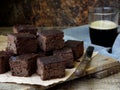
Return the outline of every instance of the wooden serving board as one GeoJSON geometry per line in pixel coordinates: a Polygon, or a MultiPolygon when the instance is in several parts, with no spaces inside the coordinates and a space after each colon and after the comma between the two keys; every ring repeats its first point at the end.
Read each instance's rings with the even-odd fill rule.
{"type": "Polygon", "coordinates": [[[108,57],[98,54],[98,55],[94,57],[90,64],[90,66],[88,66],[87,70],[87,74],[91,74],[94,73],[107,69],[111,68],[115,66],[120,65],[119,61],[116,60],[109,57],[108,57]]]}
{"type": "MultiPolygon", "coordinates": [[[[77,75],[77,70],[78,72],[81,66],[79,65],[76,69],[76,70],[67,81],[72,80],[76,78],[77,78],[88,75],[92,75],[97,78],[102,78],[108,76],[112,74],[117,73],[120,71],[120,63],[116,60],[109,57],[107,57],[99,54],[95,56],[90,63],[91,64],[87,67],[86,72],[84,75],[77,75]]],[[[5,46],[6,44],[7,46],[6,42],[7,44],[7,40],[6,36],[0,36],[0,45],[4,45],[5,48],[5,46]]],[[[0,46],[0,50],[3,49],[5,49],[3,48],[1,48],[0,46]]],[[[3,82],[2,86],[4,84],[3,82]]],[[[6,82],[5,85],[7,85],[6,82]]],[[[47,88],[49,88],[48,86],[47,88]]]]}
{"type": "Polygon", "coordinates": [[[80,77],[88,75],[91,75],[95,77],[96,78],[103,78],[110,75],[120,72],[120,68],[119,70],[120,66],[120,62],[112,58],[106,56],[100,55],[102,54],[97,54],[92,60],[90,63],[91,64],[87,67],[86,72],[84,75],[80,75],[78,74],[77,76],[77,72],[79,72],[79,68],[81,68],[80,64],[75,72],[69,79],[70,80],[80,77]]]}

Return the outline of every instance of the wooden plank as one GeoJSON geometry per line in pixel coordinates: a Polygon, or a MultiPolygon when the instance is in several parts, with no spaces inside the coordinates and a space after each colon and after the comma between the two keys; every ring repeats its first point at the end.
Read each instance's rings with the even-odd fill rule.
{"type": "Polygon", "coordinates": [[[93,75],[94,77],[99,79],[112,75],[117,73],[120,72],[120,65],[116,66],[115,66],[105,70],[98,72],[93,75]]]}
{"type": "Polygon", "coordinates": [[[12,83],[0,83],[0,90],[37,90],[37,87],[28,85],[20,85],[12,83]]]}
{"type": "MultiPolygon", "coordinates": [[[[113,67],[120,66],[120,65],[119,61],[116,60],[112,58],[98,54],[99,55],[97,55],[92,59],[90,64],[86,70],[86,73],[82,74],[84,75],[79,74],[79,71],[81,67],[81,65],[79,65],[76,71],[75,70],[75,74],[74,72],[73,75],[67,80],[72,80],[79,77],[83,77],[84,76],[93,74],[99,72],[100,74],[101,70],[103,72],[102,75],[103,73],[105,78],[105,76],[109,76],[108,75],[110,73],[107,73],[107,75],[105,74],[104,75],[105,71],[104,73],[103,71],[106,70],[106,72],[108,68],[108,70],[113,67]]],[[[111,73],[111,75],[116,73],[120,72],[119,70],[115,70],[117,71],[113,73],[111,73]]],[[[117,69],[115,68],[111,69],[113,70],[117,69]]]]}
{"type": "Polygon", "coordinates": [[[112,58],[98,54],[98,55],[95,56],[92,60],[86,71],[88,75],[89,74],[96,73],[96,72],[104,70],[108,68],[110,68],[116,66],[120,64],[119,61],[116,60],[112,58]]]}

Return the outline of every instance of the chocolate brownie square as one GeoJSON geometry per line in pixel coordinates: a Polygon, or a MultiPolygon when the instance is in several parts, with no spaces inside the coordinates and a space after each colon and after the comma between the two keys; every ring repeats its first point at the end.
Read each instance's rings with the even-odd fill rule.
{"type": "Polygon", "coordinates": [[[40,76],[42,80],[48,80],[54,78],[61,78],[65,76],[65,64],[64,66],[65,63],[62,59],[56,56],[48,56],[46,57],[39,57],[37,60],[37,72],[40,76]]]}
{"type": "Polygon", "coordinates": [[[38,54],[38,57],[45,57],[47,55],[45,53],[41,51],[41,52],[36,53],[38,54]]]}
{"type": "Polygon", "coordinates": [[[64,48],[59,50],[55,50],[53,53],[54,56],[57,56],[65,61],[65,64],[66,68],[73,68],[74,66],[74,60],[73,53],[71,48],[64,47],[64,48]]]}
{"type": "Polygon", "coordinates": [[[37,33],[37,28],[35,26],[31,25],[17,25],[13,26],[13,32],[16,33],[28,33],[36,35],[37,33]]]}
{"type": "Polygon", "coordinates": [[[36,54],[31,53],[33,54],[27,54],[16,56],[14,56],[10,57],[9,62],[11,71],[13,76],[27,77],[30,76],[36,72],[36,68],[37,68],[36,62],[38,55],[36,54]]]}
{"type": "Polygon", "coordinates": [[[45,56],[52,56],[53,55],[53,51],[49,51],[45,52],[43,51],[39,51],[38,53],[40,57],[45,56]]]}
{"type": "Polygon", "coordinates": [[[50,51],[63,48],[64,47],[64,43],[63,36],[64,36],[62,31],[56,30],[42,30],[38,32],[38,42],[40,49],[42,49],[44,51],[50,51]]]}
{"type": "Polygon", "coordinates": [[[11,52],[13,52],[13,54],[22,54],[29,53],[33,53],[37,52],[37,41],[36,37],[32,34],[24,33],[15,33],[17,34],[14,33],[12,34],[8,34],[8,41],[7,50],[11,52]]]}
{"type": "Polygon", "coordinates": [[[4,73],[10,70],[9,65],[9,56],[6,51],[0,51],[0,74],[4,73]]]}
{"type": "Polygon", "coordinates": [[[65,42],[65,46],[71,48],[72,48],[73,54],[74,55],[74,59],[78,59],[79,58],[83,55],[84,51],[84,47],[83,43],[84,45],[83,41],[69,40],[65,42]]]}

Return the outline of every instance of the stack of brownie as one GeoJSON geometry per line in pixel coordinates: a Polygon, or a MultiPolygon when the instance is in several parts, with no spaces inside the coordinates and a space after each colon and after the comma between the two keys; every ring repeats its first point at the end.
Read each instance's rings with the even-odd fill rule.
{"type": "MultiPolygon", "coordinates": [[[[69,41],[64,42],[63,36],[64,38],[64,34],[62,31],[56,30],[42,30],[38,31],[36,27],[29,25],[17,25],[13,27],[13,33],[8,34],[8,43],[6,51],[10,53],[9,57],[7,59],[1,57],[8,57],[4,55],[0,55],[0,64],[6,63],[7,61],[8,67],[9,65],[13,76],[17,76],[26,77],[30,76],[36,72],[40,76],[42,80],[46,80],[54,78],[60,78],[65,76],[65,68],[73,68],[74,66],[74,61],[81,57],[83,53],[84,49],[83,45],[83,41],[67,40],[69,41]],[[5,60],[2,60],[3,59],[5,60]]],[[[6,70],[2,69],[6,67],[5,66],[4,64],[2,68],[0,66],[0,71],[4,73],[5,72],[9,70],[10,69],[4,69],[6,70]]]]}
{"type": "Polygon", "coordinates": [[[63,32],[56,30],[42,30],[37,33],[38,37],[37,39],[38,41],[39,47],[43,52],[48,53],[50,53],[48,54],[52,56],[38,57],[37,62],[37,73],[41,76],[42,80],[47,80],[53,78],[60,78],[65,76],[65,69],[64,60],[60,58],[57,56],[53,56],[53,51],[56,50],[62,49],[64,47],[63,32]]]}
{"type": "Polygon", "coordinates": [[[36,62],[37,59],[38,55],[37,53],[36,55],[37,51],[37,36],[36,38],[37,29],[36,27],[29,25],[18,25],[13,27],[13,32],[15,33],[12,33],[8,34],[8,38],[7,51],[13,54],[10,58],[9,61],[10,69],[12,73],[13,76],[17,76],[26,77],[30,76],[36,72],[36,67],[37,69],[36,62]]]}

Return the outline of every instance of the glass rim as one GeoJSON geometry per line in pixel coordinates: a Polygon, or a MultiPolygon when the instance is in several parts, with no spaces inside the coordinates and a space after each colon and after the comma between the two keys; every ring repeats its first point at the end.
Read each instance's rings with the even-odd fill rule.
{"type": "Polygon", "coordinates": [[[113,7],[89,7],[88,10],[89,13],[115,13],[119,12],[117,8],[113,7]]]}

